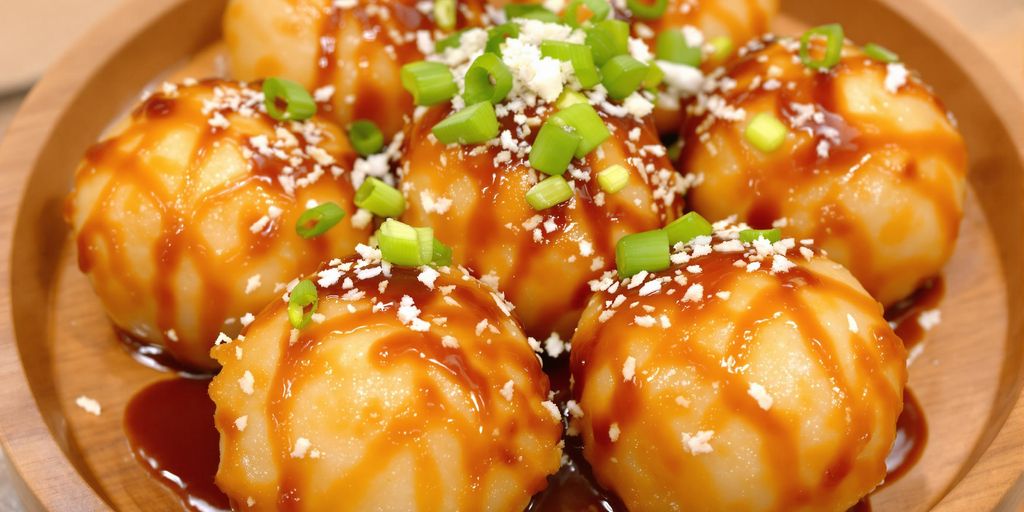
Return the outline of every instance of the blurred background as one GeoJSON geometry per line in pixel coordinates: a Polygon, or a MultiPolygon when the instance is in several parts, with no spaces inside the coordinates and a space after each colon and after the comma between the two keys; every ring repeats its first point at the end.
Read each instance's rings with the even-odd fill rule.
{"type": "MultiPolygon", "coordinates": [[[[145,0],[0,0],[2,11],[0,18],[0,140],[8,127],[22,100],[33,84],[65,50],[119,5],[126,2],[145,0]]],[[[1024,91],[1024,0],[924,0],[956,20],[982,49],[996,62],[1018,90],[1024,91]]],[[[6,461],[0,451],[0,512],[22,511],[12,486],[6,461]]],[[[861,0],[828,0],[856,2],[861,0]]]]}

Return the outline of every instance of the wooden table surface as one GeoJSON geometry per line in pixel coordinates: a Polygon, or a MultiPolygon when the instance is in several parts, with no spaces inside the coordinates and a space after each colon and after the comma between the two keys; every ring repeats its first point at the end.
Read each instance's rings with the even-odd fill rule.
{"type": "MultiPolygon", "coordinates": [[[[0,20],[0,76],[0,138],[14,115],[28,87],[70,44],[124,0],[36,0],[28,2],[4,2],[4,15],[0,20]]],[[[957,21],[997,65],[1018,91],[1024,91],[1024,0],[930,0],[941,10],[957,21]]],[[[12,487],[6,461],[0,452],[0,512],[20,511],[21,507],[12,487]]],[[[858,0],[834,0],[854,2],[858,0]]]]}

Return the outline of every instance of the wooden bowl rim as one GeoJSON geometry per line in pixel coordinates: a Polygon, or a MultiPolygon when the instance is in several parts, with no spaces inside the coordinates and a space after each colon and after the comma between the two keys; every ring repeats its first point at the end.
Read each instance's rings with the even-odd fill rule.
{"type": "MultiPolygon", "coordinates": [[[[183,0],[133,0],[117,9],[84,36],[46,72],[28,96],[12,122],[0,147],[0,185],[12,193],[0,196],[0,210],[15,213],[0,221],[0,358],[0,380],[6,384],[0,389],[0,441],[16,474],[16,485],[28,508],[97,510],[110,507],[78,472],[58,444],[44,420],[30,390],[15,337],[12,307],[13,302],[12,271],[14,234],[20,227],[22,201],[29,178],[35,170],[43,150],[50,142],[54,128],[71,105],[80,100],[76,94],[80,86],[94,76],[138,34],[163,17],[183,0]],[[32,137],[24,134],[32,127],[32,137]]],[[[1017,158],[1024,164],[1024,100],[985,53],[965,36],[965,30],[951,18],[938,12],[924,0],[876,0],[915,26],[956,62],[971,71],[970,78],[986,103],[1007,107],[993,110],[1010,136],[1017,158]]],[[[1008,432],[1008,425],[1024,432],[1024,395],[1018,382],[1014,400],[996,436],[935,509],[946,509],[973,489],[999,488],[999,498],[1024,493],[1024,475],[1018,467],[999,481],[993,481],[991,468],[1005,466],[1006,452],[1020,447],[1008,432]]],[[[999,508],[1013,506],[1004,499],[999,508]]]]}

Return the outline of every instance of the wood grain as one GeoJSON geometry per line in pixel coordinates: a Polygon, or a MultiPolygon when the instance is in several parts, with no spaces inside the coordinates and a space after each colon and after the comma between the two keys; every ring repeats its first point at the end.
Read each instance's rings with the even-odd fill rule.
{"type": "MultiPolygon", "coordinates": [[[[7,385],[0,389],[0,424],[4,444],[24,485],[23,494],[30,509],[67,510],[181,510],[174,496],[149,478],[132,457],[120,427],[123,408],[130,395],[148,383],[168,376],[138,365],[119,346],[85,278],[77,270],[60,211],[77,159],[110,121],[131,104],[146,85],[217,38],[222,0],[151,0],[128,3],[54,68],[31,94],[0,149],[0,250],[6,259],[0,270],[0,375],[7,385]],[[100,417],[90,415],[73,405],[79,394],[97,398],[105,409],[100,417]]],[[[1024,493],[1024,404],[1020,403],[1024,374],[1024,244],[1018,235],[1024,231],[1024,132],[1021,99],[983,55],[945,17],[916,0],[876,0],[844,3],[786,0],[781,29],[840,19],[853,39],[877,41],[895,49],[933,85],[959,118],[971,152],[971,188],[962,238],[947,272],[948,293],[942,307],[944,322],[929,334],[924,355],[911,367],[911,385],[929,417],[932,438],[918,467],[873,498],[875,510],[1016,510],[1024,493]]]]}

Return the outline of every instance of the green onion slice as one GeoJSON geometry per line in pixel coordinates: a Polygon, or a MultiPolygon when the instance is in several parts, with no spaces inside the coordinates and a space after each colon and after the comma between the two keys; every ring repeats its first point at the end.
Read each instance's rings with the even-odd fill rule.
{"type": "Polygon", "coordinates": [[[507,39],[519,37],[519,26],[511,22],[502,24],[493,27],[488,30],[488,38],[485,47],[485,52],[501,55],[501,45],[507,39]]]}
{"type": "Polygon", "coordinates": [[[438,62],[419,61],[404,65],[401,69],[400,76],[403,87],[412,94],[416,105],[425,106],[431,106],[449,100],[457,93],[458,89],[451,71],[445,64],[438,62]]]}
{"type": "Polygon", "coordinates": [[[731,38],[724,35],[720,35],[710,39],[709,43],[712,47],[712,59],[716,62],[720,63],[725,61],[734,52],[734,44],[731,38]]]}
{"type": "Polygon", "coordinates": [[[296,231],[298,235],[305,239],[313,238],[323,234],[343,219],[345,215],[345,211],[338,205],[332,202],[327,202],[309,209],[301,214],[296,223],[296,231]]]}
{"type": "Polygon", "coordinates": [[[465,74],[465,89],[463,96],[467,105],[488,101],[494,104],[500,103],[509,93],[513,86],[513,77],[511,72],[498,56],[492,53],[485,53],[476,58],[465,74]]]}
{"type": "Polygon", "coordinates": [[[647,90],[655,92],[664,79],[664,73],[660,67],[652,61],[648,66],[648,71],[641,85],[647,90]]]}
{"type": "Polygon", "coordinates": [[[298,83],[278,77],[272,77],[264,80],[262,87],[264,95],[264,105],[269,116],[277,121],[292,120],[304,120],[313,116],[317,111],[316,103],[310,94],[298,83]],[[278,102],[283,102],[286,106],[283,112],[279,109],[278,102]]]}
{"type": "Polygon", "coordinates": [[[637,90],[643,82],[648,73],[647,66],[638,60],[628,55],[619,55],[610,59],[602,66],[603,84],[608,91],[610,98],[622,100],[637,90]]]}
{"type": "Polygon", "coordinates": [[[600,82],[600,75],[593,59],[593,55],[590,48],[584,45],[552,40],[543,40],[540,46],[542,56],[549,57],[571,63],[575,72],[576,77],[582,87],[591,88],[600,82]]]}
{"type": "Polygon", "coordinates": [[[781,147],[785,140],[788,130],[786,126],[777,118],[773,115],[765,111],[754,116],[744,131],[744,136],[748,142],[761,151],[765,153],[773,152],[781,147]]]}
{"type": "Polygon", "coordinates": [[[696,212],[689,212],[668,224],[664,229],[668,237],[670,245],[674,245],[681,242],[686,243],[699,236],[710,236],[713,232],[713,227],[706,219],[696,212]]]}
{"type": "Polygon", "coordinates": [[[458,48],[461,43],[461,36],[469,29],[462,29],[444,38],[437,41],[435,45],[435,52],[439,54],[450,48],[458,48]]]}
{"type": "Polygon", "coordinates": [[[557,14],[542,6],[537,4],[517,4],[513,3],[505,6],[506,19],[510,20],[518,18],[523,19],[531,19],[551,23],[560,23],[561,21],[557,14]]]}
{"type": "Polygon", "coordinates": [[[613,57],[628,54],[628,42],[630,30],[629,26],[626,22],[615,19],[607,19],[599,22],[593,27],[586,30],[586,45],[591,47],[594,62],[598,66],[602,66],[613,57]]]}
{"type": "Polygon", "coordinates": [[[485,142],[498,136],[500,128],[493,106],[490,102],[485,101],[468,106],[459,112],[453,113],[433,127],[432,132],[439,141],[445,144],[457,143],[462,144],[476,144],[485,142]]]}
{"type": "Polygon", "coordinates": [[[383,217],[398,217],[405,211],[405,199],[400,191],[375,177],[367,177],[356,192],[354,201],[357,206],[383,217]]]}
{"type": "Polygon", "coordinates": [[[605,192],[611,194],[617,193],[627,185],[629,178],[629,171],[621,165],[616,164],[609,167],[604,170],[597,173],[597,180],[600,188],[605,192]]]}
{"type": "Polygon", "coordinates": [[[810,29],[803,34],[800,41],[799,56],[804,65],[814,70],[828,70],[838,64],[840,60],[844,38],[844,32],[841,24],[827,24],[810,29]],[[826,40],[826,48],[823,58],[816,60],[812,59],[810,55],[810,41],[813,36],[824,36],[826,40]]]}
{"type": "Polygon", "coordinates": [[[526,194],[527,201],[531,207],[538,211],[546,209],[568,200],[573,196],[573,191],[566,180],[561,176],[550,176],[533,186],[526,194]]]}
{"type": "Polygon", "coordinates": [[[384,260],[399,266],[419,266],[432,257],[432,233],[421,231],[409,225],[393,219],[387,219],[380,227],[376,234],[376,239],[384,260]],[[423,253],[423,238],[429,235],[427,240],[430,251],[425,259],[423,253]]]}
{"type": "Polygon", "coordinates": [[[348,133],[350,142],[358,154],[362,156],[366,156],[377,153],[383,148],[384,142],[383,134],[374,122],[367,120],[355,120],[349,127],[348,133]]]}
{"type": "Polygon", "coordinates": [[[670,247],[668,237],[665,231],[660,229],[623,236],[616,244],[616,264],[620,278],[630,277],[642,271],[657,272],[670,268],[670,247]]]}
{"type": "Polygon", "coordinates": [[[563,122],[558,122],[553,119],[550,119],[543,124],[536,137],[529,152],[529,162],[532,167],[547,174],[555,176],[563,174],[572,160],[581,141],[581,137],[563,122]]]}
{"type": "Polygon", "coordinates": [[[869,43],[863,47],[864,53],[869,57],[877,61],[884,63],[894,63],[899,61],[899,56],[890,50],[880,45],[873,43],[869,43]]]}
{"type": "Polygon", "coordinates": [[[552,116],[553,122],[571,127],[573,132],[581,139],[573,155],[577,158],[583,158],[610,137],[611,133],[604,121],[592,106],[587,102],[585,103],[577,103],[562,109],[552,116]]]}
{"type": "Polygon", "coordinates": [[[644,0],[627,0],[627,7],[633,14],[637,18],[645,20],[655,20],[661,17],[667,9],[668,4],[668,0],[653,0],[653,2],[648,2],[644,0]]]}
{"type": "Polygon", "coordinates": [[[438,266],[450,266],[452,262],[452,248],[445,244],[434,238],[432,248],[431,264],[438,266]]]}
{"type": "Polygon", "coordinates": [[[431,262],[433,258],[434,240],[433,229],[429,227],[414,227],[417,235],[417,242],[419,253],[419,260],[420,264],[426,264],[431,262]]]}
{"type": "Polygon", "coordinates": [[[606,0],[571,0],[565,9],[563,16],[563,21],[570,26],[578,28],[584,22],[596,22],[606,19],[611,12],[611,7],[606,0]],[[585,5],[591,16],[587,17],[588,13],[580,13],[579,8],[585,5]],[[581,21],[581,14],[583,18],[581,21]]]}
{"type": "Polygon", "coordinates": [[[655,41],[655,54],[657,59],[693,67],[699,67],[702,59],[702,51],[700,47],[692,47],[688,45],[685,36],[681,30],[669,29],[659,33],[655,41]]]}
{"type": "Polygon", "coordinates": [[[559,109],[564,109],[576,104],[584,103],[585,104],[589,104],[588,98],[582,94],[567,88],[556,102],[556,107],[559,109]]]}
{"type": "Polygon", "coordinates": [[[745,243],[751,243],[760,238],[764,238],[770,242],[778,242],[781,238],[781,231],[778,229],[766,229],[762,230],[756,229],[746,229],[739,232],[739,239],[745,243]]]}
{"type": "Polygon", "coordinates": [[[316,313],[318,305],[318,293],[315,284],[308,279],[304,279],[295,285],[289,294],[288,308],[287,310],[290,323],[296,329],[303,329],[312,321],[312,315],[316,313]]]}
{"type": "Polygon", "coordinates": [[[451,30],[455,28],[457,18],[456,5],[456,0],[434,0],[434,20],[437,26],[443,30],[451,30]]]}

